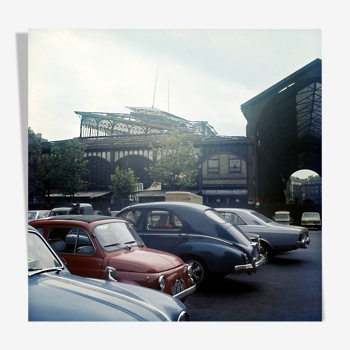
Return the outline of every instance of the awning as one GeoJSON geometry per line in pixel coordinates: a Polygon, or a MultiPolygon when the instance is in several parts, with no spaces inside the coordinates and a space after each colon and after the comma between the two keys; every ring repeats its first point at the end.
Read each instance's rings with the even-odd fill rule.
{"type": "MultiPolygon", "coordinates": [[[[83,191],[79,192],[74,193],[74,197],[88,197],[93,198],[100,197],[107,194],[112,193],[112,191],[83,191]]],[[[66,197],[68,196],[61,193],[57,193],[55,194],[50,194],[50,197],[66,197]]],[[[48,197],[48,195],[45,196],[48,197]]]]}

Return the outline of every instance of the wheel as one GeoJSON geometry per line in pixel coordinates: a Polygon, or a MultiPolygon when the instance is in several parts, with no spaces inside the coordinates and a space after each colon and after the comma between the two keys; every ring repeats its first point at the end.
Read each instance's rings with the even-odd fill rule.
{"type": "Polygon", "coordinates": [[[262,252],[263,253],[267,252],[268,253],[268,257],[272,257],[277,253],[265,242],[261,242],[262,252]]]}
{"type": "Polygon", "coordinates": [[[186,263],[192,265],[193,275],[192,277],[197,286],[204,283],[204,281],[206,281],[209,276],[209,272],[204,262],[199,258],[195,256],[192,256],[188,257],[184,257],[183,260],[186,263]]]}

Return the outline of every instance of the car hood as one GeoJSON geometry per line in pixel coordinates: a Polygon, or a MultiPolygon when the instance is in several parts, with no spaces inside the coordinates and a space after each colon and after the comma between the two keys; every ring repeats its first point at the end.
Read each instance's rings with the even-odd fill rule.
{"type": "Polygon", "coordinates": [[[29,277],[28,296],[29,305],[28,314],[29,321],[167,321],[176,320],[178,316],[185,308],[181,302],[160,292],[145,288],[114,282],[84,278],[66,273],[44,273],[29,277]]]}
{"type": "Polygon", "coordinates": [[[119,271],[129,272],[146,273],[156,273],[166,271],[182,265],[183,261],[178,257],[172,254],[157,250],[151,249],[145,247],[141,248],[133,248],[130,250],[125,250],[120,254],[109,259],[108,265],[114,267],[119,271]]]}

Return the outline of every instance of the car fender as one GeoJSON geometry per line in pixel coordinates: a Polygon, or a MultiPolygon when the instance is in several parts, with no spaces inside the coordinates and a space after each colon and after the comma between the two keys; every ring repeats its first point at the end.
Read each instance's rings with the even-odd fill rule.
{"type": "Polygon", "coordinates": [[[242,255],[246,253],[237,247],[222,242],[212,242],[201,240],[190,240],[177,245],[171,252],[171,253],[180,257],[181,258],[190,255],[199,257],[204,261],[211,273],[228,273],[234,271],[235,266],[244,263],[242,255]]]}

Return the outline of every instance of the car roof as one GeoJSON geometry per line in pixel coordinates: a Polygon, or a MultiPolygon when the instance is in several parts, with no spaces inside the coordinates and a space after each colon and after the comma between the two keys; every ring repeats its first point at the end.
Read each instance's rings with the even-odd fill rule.
{"type": "Polygon", "coordinates": [[[173,210],[185,208],[184,207],[202,211],[209,209],[213,209],[212,208],[204,205],[193,203],[176,201],[172,202],[170,201],[167,201],[163,202],[154,202],[144,203],[132,205],[121,210],[123,211],[126,209],[130,210],[140,208],[152,208],[163,209],[161,208],[168,209],[175,209],[173,210]]]}
{"type": "Polygon", "coordinates": [[[290,212],[288,211],[276,211],[275,214],[290,214],[290,212]]]}
{"type": "Polygon", "coordinates": [[[98,221],[104,221],[109,220],[120,221],[124,222],[125,220],[121,218],[117,218],[109,216],[85,215],[59,215],[61,216],[56,216],[50,217],[43,219],[46,221],[53,221],[51,220],[58,221],[63,221],[61,220],[68,221],[79,221],[81,222],[90,223],[98,221]]]}

